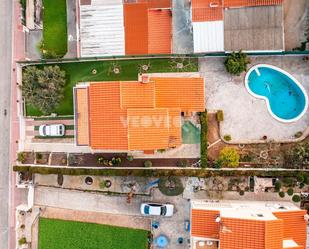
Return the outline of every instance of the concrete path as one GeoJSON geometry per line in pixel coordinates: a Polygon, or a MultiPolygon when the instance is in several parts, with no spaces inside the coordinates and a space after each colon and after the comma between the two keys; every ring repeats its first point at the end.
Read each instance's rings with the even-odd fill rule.
{"type": "Polygon", "coordinates": [[[68,0],[66,1],[67,5],[67,18],[68,46],[68,51],[66,55],[65,54],[65,58],[76,58],[77,56],[77,38],[76,21],[77,23],[76,14],[76,0],[68,0]]]}
{"type": "Polygon", "coordinates": [[[0,193],[0,238],[1,248],[8,248],[9,224],[8,216],[9,206],[9,154],[10,134],[10,107],[11,79],[12,45],[12,1],[0,1],[0,35],[1,39],[0,44],[0,62],[1,66],[0,81],[0,125],[2,132],[0,139],[0,193]],[[4,115],[5,108],[7,111],[7,115],[4,115]]]}

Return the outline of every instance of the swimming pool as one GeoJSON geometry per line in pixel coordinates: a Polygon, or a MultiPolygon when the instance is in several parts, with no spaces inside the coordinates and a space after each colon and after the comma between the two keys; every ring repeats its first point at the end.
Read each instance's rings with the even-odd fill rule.
{"type": "Polygon", "coordinates": [[[266,100],[268,110],[273,117],[279,121],[284,122],[294,122],[301,118],[306,112],[308,108],[308,97],[305,89],[292,75],[277,67],[265,64],[258,64],[249,69],[245,77],[245,85],[248,91],[252,96],[266,100]]]}

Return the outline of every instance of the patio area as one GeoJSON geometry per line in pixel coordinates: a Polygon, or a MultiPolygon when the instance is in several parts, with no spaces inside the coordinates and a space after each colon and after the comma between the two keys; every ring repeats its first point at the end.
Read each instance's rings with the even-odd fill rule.
{"type": "MultiPolygon", "coordinates": [[[[265,101],[260,99],[255,98],[248,93],[245,87],[244,82],[245,73],[240,76],[233,76],[226,72],[224,65],[224,58],[203,58],[199,60],[200,73],[204,75],[205,79],[206,106],[208,110],[223,110],[224,114],[224,121],[220,123],[220,128],[221,136],[230,135],[232,139],[231,143],[245,143],[262,141],[262,136],[267,136],[267,140],[285,141],[295,139],[294,135],[298,132],[304,132],[308,129],[309,119],[309,111],[298,121],[291,123],[282,123],[274,119],[270,114],[267,109],[265,101]]],[[[303,86],[309,93],[309,67],[308,62],[304,61],[301,56],[260,56],[258,57],[250,57],[251,61],[250,67],[256,64],[262,63],[274,65],[285,70],[294,76],[303,86]]]]}

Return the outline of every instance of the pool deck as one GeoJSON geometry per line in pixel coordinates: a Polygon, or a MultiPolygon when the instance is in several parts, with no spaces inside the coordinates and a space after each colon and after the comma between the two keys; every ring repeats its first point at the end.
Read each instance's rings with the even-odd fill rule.
{"type": "MultiPolygon", "coordinates": [[[[309,111],[298,121],[291,123],[282,123],[273,118],[268,111],[265,101],[254,97],[249,94],[245,87],[244,81],[245,73],[240,76],[233,76],[226,72],[223,62],[225,58],[202,58],[200,61],[200,72],[205,78],[206,106],[208,110],[217,110],[222,109],[224,113],[224,121],[220,124],[221,136],[227,135],[231,135],[233,143],[262,141],[261,138],[266,135],[268,139],[279,141],[291,140],[294,139],[294,134],[299,131],[305,132],[309,125],[309,111]]],[[[301,83],[309,94],[309,62],[303,61],[301,56],[260,56],[258,57],[250,57],[251,63],[248,68],[254,65],[262,63],[276,66],[286,71],[296,78],[301,83]]]]}

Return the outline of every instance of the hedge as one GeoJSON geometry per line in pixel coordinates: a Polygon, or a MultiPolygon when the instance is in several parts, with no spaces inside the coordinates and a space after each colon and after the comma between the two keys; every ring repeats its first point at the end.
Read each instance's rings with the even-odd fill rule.
{"type": "Polygon", "coordinates": [[[207,168],[208,160],[208,142],[207,138],[208,130],[207,112],[206,109],[204,113],[203,111],[200,115],[201,131],[201,167],[205,168],[206,166],[207,168]]]}
{"type": "MultiPolygon", "coordinates": [[[[155,169],[151,168],[131,169],[115,168],[117,169],[100,168],[96,169],[86,168],[77,168],[55,167],[31,166],[14,166],[13,169],[16,172],[26,172],[42,174],[52,174],[75,175],[90,175],[113,176],[141,176],[145,177],[176,176],[188,176],[197,177],[226,176],[249,176],[272,177],[284,177],[286,176],[291,177],[302,171],[300,170],[287,171],[267,170],[237,170],[233,169],[229,170],[221,170],[199,169],[179,168],[181,169],[155,169]]],[[[304,173],[304,176],[309,176],[309,174],[304,173]]]]}

